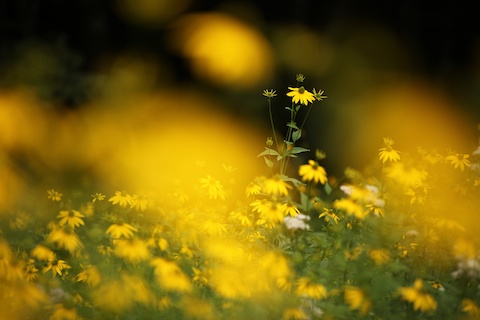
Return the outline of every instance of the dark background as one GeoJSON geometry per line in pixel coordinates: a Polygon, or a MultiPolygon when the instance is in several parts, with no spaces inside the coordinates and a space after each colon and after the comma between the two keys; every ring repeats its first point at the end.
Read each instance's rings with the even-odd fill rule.
{"type": "MultiPolygon", "coordinates": [[[[341,122],[356,121],[341,118],[350,112],[345,109],[348,102],[362,97],[366,91],[370,92],[390,81],[407,78],[427,84],[453,101],[453,106],[474,124],[480,122],[479,102],[480,76],[480,26],[476,1],[437,0],[377,1],[334,0],[328,1],[296,1],[283,4],[277,1],[192,1],[176,16],[156,25],[140,23],[126,19],[118,11],[117,1],[85,0],[0,0],[0,85],[4,90],[26,85],[34,89],[41,98],[58,108],[76,108],[97,97],[93,81],[98,75],[102,62],[119,53],[132,52],[169,66],[168,80],[159,76],[155,80],[155,86],[196,86],[224,101],[231,112],[246,120],[250,120],[269,127],[264,108],[258,112],[265,102],[259,94],[264,88],[280,88],[295,84],[294,75],[298,72],[304,73],[311,84],[326,90],[329,99],[324,102],[326,112],[314,111],[312,117],[329,117],[324,125],[312,124],[308,129],[315,133],[315,137],[323,137],[341,122]],[[273,43],[279,29],[301,26],[322,34],[335,46],[335,61],[324,71],[309,77],[308,70],[293,70],[280,62],[275,64],[274,78],[247,89],[221,86],[198,79],[191,71],[185,59],[165,46],[165,40],[171,20],[189,13],[222,11],[236,12],[236,8],[242,8],[241,12],[248,12],[249,22],[273,43]],[[28,53],[41,47],[49,55],[55,56],[53,67],[42,69],[42,64],[29,58],[28,53]],[[359,63],[367,73],[367,77],[357,76],[359,63]],[[256,111],[244,105],[251,104],[256,111]]],[[[355,134],[355,128],[346,128],[328,139],[311,138],[311,145],[319,144],[330,153],[337,151],[338,158],[344,158],[338,145],[344,146],[355,134]]],[[[466,131],[474,138],[477,132],[474,127],[466,131]]]]}

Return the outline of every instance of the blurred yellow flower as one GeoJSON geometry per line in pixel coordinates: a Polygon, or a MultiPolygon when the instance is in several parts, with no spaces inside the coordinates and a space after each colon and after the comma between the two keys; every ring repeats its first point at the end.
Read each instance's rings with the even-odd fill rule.
{"type": "Polygon", "coordinates": [[[117,204],[124,208],[130,205],[131,201],[131,196],[125,191],[116,191],[114,196],[113,196],[107,201],[112,202],[113,205],[117,204]]]}
{"type": "Polygon", "coordinates": [[[113,240],[114,246],[114,252],[117,257],[124,259],[132,263],[138,263],[146,260],[150,258],[150,252],[145,242],[139,239],[135,238],[131,238],[129,239],[113,240]]]}
{"type": "Polygon", "coordinates": [[[225,200],[226,198],[226,194],[221,183],[217,180],[213,178],[209,175],[208,174],[206,178],[202,178],[200,179],[201,187],[202,189],[206,189],[210,199],[216,200],[217,199],[225,200]]]}
{"type": "Polygon", "coordinates": [[[416,279],[414,283],[413,287],[402,287],[398,290],[403,300],[413,303],[414,310],[419,310],[425,312],[436,310],[437,304],[433,297],[429,294],[423,291],[423,281],[420,279],[416,279]]]}
{"type": "Polygon", "coordinates": [[[48,199],[52,201],[57,202],[61,201],[63,194],[58,192],[53,189],[51,189],[47,191],[47,195],[48,199]]]}
{"type": "Polygon", "coordinates": [[[363,220],[368,212],[364,208],[364,207],[350,199],[348,199],[342,198],[344,199],[335,200],[333,204],[334,208],[345,211],[347,214],[352,215],[361,220],[363,220]]]}
{"type": "Polygon", "coordinates": [[[380,148],[379,151],[379,159],[384,163],[387,161],[397,162],[396,161],[400,160],[400,158],[399,151],[393,149],[392,146],[394,143],[393,139],[387,138],[383,138],[383,139],[385,146],[384,148],[380,148]]]}
{"type": "Polygon", "coordinates": [[[83,268],[85,269],[77,275],[76,278],[77,282],[83,282],[92,287],[96,286],[100,283],[101,277],[100,273],[97,267],[90,265],[87,266],[83,268]]]}
{"type": "Polygon", "coordinates": [[[254,182],[250,182],[247,186],[245,192],[247,196],[250,196],[260,194],[261,190],[261,187],[257,184],[254,182]]]}
{"type": "Polygon", "coordinates": [[[299,296],[311,298],[316,299],[322,299],[327,298],[328,294],[327,290],[323,285],[315,283],[312,279],[306,277],[302,277],[297,280],[296,285],[296,294],[299,296]]]}
{"type": "Polygon", "coordinates": [[[301,87],[297,88],[291,87],[287,88],[291,91],[287,93],[287,96],[292,97],[292,102],[295,103],[300,103],[304,105],[308,105],[308,103],[312,103],[315,99],[314,94],[306,90],[302,85],[301,87]]]}
{"type": "Polygon", "coordinates": [[[232,218],[236,221],[237,221],[243,226],[252,226],[252,220],[248,211],[242,211],[238,210],[240,211],[235,211],[230,214],[232,218]]]}
{"type": "Polygon", "coordinates": [[[57,216],[58,219],[60,219],[59,224],[61,226],[67,224],[73,229],[81,225],[84,225],[84,220],[83,222],[82,218],[86,217],[78,211],[76,210],[62,210],[57,216]]]}
{"type": "Polygon", "coordinates": [[[100,193],[96,193],[90,196],[93,198],[92,201],[93,203],[98,201],[102,201],[107,197],[104,194],[100,193]]]}
{"type": "Polygon", "coordinates": [[[52,260],[55,258],[55,254],[53,251],[46,247],[40,244],[39,244],[31,251],[30,255],[40,261],[43,261],[52,260]]]}
{"type": "Polygon", "coordinates": [[[280,175],[276,175],[270,178],[269,178],[264,181],[263,190],[266,193],[272,195],[278,195],[283,196],[281,195],[287,196],[288,194],[288,189],[291,189],[291,186],[280,177],[280,175]]]}
{"type": "Polygon", "coordinates": [[[384,249],[370,249],[368,252],[368,256],[374,261],[376,265],[381,265],[386,263],[390,261],[390,254],[388,250],[384,249]]]}
{"type": "Polygon", "coordinates": [[[284,311],[282,317],[283,320],[304,320],[309,319],[303,310],[298,308],[289,308],[285,310],[284,311]]]}
{"type": "Polygon", "coordinates": [[[155,258],[150,263],[154,268],[154,273],[158,282],[164,290],[184,292],[189,292],[192,290],[192,286],[188,278],[178,266],[175,262],[166,260],[162,258],[155,258]]]}
{"type": "Polygon", "coordinates": [[[101,245],[97,247],[97,252],[103,255],[105,255],[109,256],[113,253],[113,249],[112,248],[108,246],[101,245]]]}
{"type": "Polygon", "coordinates": [[[344,296],[346,302],[352,310],[359,310],[361,315],[366,315],[371,308],[372,304],[371,300],[367,296],[365,292],[361,289],[356,287],[351,286],[347,286],[344,290],[344,296]]]}
{"type": "Polygon", "coordinates": [[[321,166],[315,161],[314,160],[310,160],[309,159],[308,164],[301,165],[299,168],[299,174],[302,178],[303,181],[313,181],[314,183],[318,183],[325,184],[327,181],[327,175],[325,169],[321,166]]]}
{"type": "Polygon", "coordinates": [[[461,155],[457,153],[453,153],[445,157],[445,160],[450,162],[454,167],[455,169],[460,168],[463,172],[465,167],[470,167],[471,163],[468,159],[470,155],[466,154],[461,155]]]}
{"type": "Polygon", "coordinates": [[[323,217],[326,222],[330,222],[331,221],[335,223],[336,224],[338,224],[338,221],[340,221],[340,219],[337,214],[335,214],[333,210],[325,208],[324,208],[322,213],[319,215],[319,219],[323,217]]]}
{"type": "Polygon", "coordinates": [[[51,231],[46,240],[49,242],[54,243],[60,248],[68,250],[71,254],[75,252],[83,247],[83,245],[79,237],[72,230],[68,230],[64,228],[56,228],[51,231]]]}
{"type": "Polygon", "coordinates": [[[48,320],[78,320],[80,319],[77,314],[76,309],[72,308],[66,308],[60,304],[56,304],[54,307],[54,311],[53,312],[50,316],[48,320]]]}
{"type": "Polygon", "coordinates": [[[45,272],[52,271],[53,278],[57,275],[62,276],[62,272],[66,269],[70,269],[71,267],[63,260],[58,259],[48,260],[48,265],[43,268],[41,272],[47,273],[45,272]]]}
{"type": "Polygon", "coordinates": [[[145,211],[150,207],[152,206],[152,201],[149,196],[143,195],[138,195],[134,194],[130,199],[130,202],[131,208],[135,208],[138,211],[144,212],[145,211]]]}
{"type": "Polygon", "coordinates": [[[139,231],[137,229],[129,224],[118,222],[120,223],[113,224],[107,229],[105,233],[111,235],[113,239],[118,239],[122,237],[122,236],[127,239],[133,236],[133,232],[139,231]]]}
{"type": "Polygon", "coordinates": [[[461,303],[461,310],[466,313],[474,319],[479,319],[480,317],[480,307],[471,299],[463,299],[461,303]]]}

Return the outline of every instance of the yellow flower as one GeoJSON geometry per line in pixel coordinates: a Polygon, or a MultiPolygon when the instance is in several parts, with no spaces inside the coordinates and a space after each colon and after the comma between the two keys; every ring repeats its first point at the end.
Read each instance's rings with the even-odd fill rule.
{"type": "Polygon", "coordinates": [[[313,96],[314,96],[316,100],[321,101],[329,97],[326,96],[322,94],[324,94],[324,90],[320,90],[317,92],[314,87],[313,92],[313,96]]]}
{"type": "Polygon", "coordinates": [[[127,239],[133,236],[133,232],[139,231],[134,227],[129,224],[125,223],[115,223],[117,224],[113,224],[106,230],[106,234],[110,234],[114,239],[118,239],[122,237],[122,236],[127,239]]]}
{"type": "Polygon", "coordinates": [[[135,208],[138,211],[144,212],[145,211],[152,205],[152,200],[148,197],[144,195],[133,195],[130,200],[131,208],[135,208]]]}
{"type": "Polygon", "coordinates": [[[217,180],[213,178],[209,175],[208,174],[206,178],[201,178],[200,181],[202,190],[203,189],[207,189],[208,194],[210,199],[216,200],[217,199],[225,200],[226,198],[226,194],[221,183],[217,180]]]}
{"type": "Polygon", "coordinates": [[[380,265],[386,263],[390,261],[390,256],[389,251],[388,251],[385,249],[370,249],[368,252],[369,257],[374,261],[376,265],[380,265]]]}
{"type": "Polygon", "coordinates": [[[48,260],[48,265],[41,270],[45,273],[49,271],[52,271],[53,278],[57,275],[62,276],[62,272],[66,269],[70,269],[71,267],[63,260],[58,259],[48,260]]]}
{"type": "Polygon", "coordinates": [[[277,95],[275,90],[265,90],[267,89],[263,90],[263,95],[268,98],[271,98],[277,96],[277,95]]]}
{"type": "Polygon", "coordinates": [[[107,201],[112,202],[113,205],[117,204],[124,208],[130,205],[131,197],[127,192],[123,191],[116,191],[114,196],[107,201]]]}
{"type": "Polygon", "coordinates": [[[309,319],[302,309],[296,308],[287,308],[283,313],[282,319],[285,320],[302,320],[309,319]]]}
{"type": "Polygon", "coordinates": [[[469,156],[470,155],[466,154],[461,155],[457,153],[453,153],[444,158],[446,159],[444,160],[448,161],[453,165],[455,169],[460,168],[463,172],[465,167],[470,167],[470,161],[468,160],[469,156]]]}
{"type": "Polygon", "coordinates": [[[92,201],[93,203],[97,201],[102,201],[107,197],[104,194],[100,193],[96,193],[93,195],[90,196],[94,199],[92,201]]]}
{"type": "Polygon", "coordinates": [[[283,204],[282,207],[283,210],[285,215],[291,215],[289,216],[294,217],[298,214],[300,214],[299,210],[292,201],[288,201],[288,202],[283,204]]]}
{"type": "Polygon", "coordinates": [[[379,151],[379,159],[384,163],[387,161],[397,162],[396,161],[400,160],[400,158],[399,151],[393,149],[392,146],[394,143],[393,139],[387,138],[383,138],[383,139],[385,146],[384,148],[380,148],[379,151]]]}
{"type": "Polygon", "coordinates": [[[150,258],[150,252],[146,244],[142,240],[135,238],[124,240],[125,239],[118,240],[114,240],[114,252],[117,257],[124,259],[134,264],[146,260],[150,258]]]}
{"type": "Polygon", "coordinates": [[[287,88],[292,91],[287,93],[287,96],[292,97],[292,102],[294,103],[298,103],[300,102],[301,104],[308,105],[308,103],[312,103],[315,99],[314,95],[310,92],[306,90],[302,85],[300,88],[295,88],[291,87],[287,88]]]}
{"type": "Polygon", "coordinates": [[[112,248],[108,246],[101,245],[97,247],[97,252],[103,255],[107,255],[109,256],[113,253],[113,249],[112,248]]]}
{"type": "Polygon", "coordinates": [[[303,181],[314,181],[314,183],[318,183],[325,184],[327,181],[327,175],[325,169],[321,166],[315,161],[314,160],[310,160],[309,159],[308,164],[301,165],[299,168],[299,174],[302,178],[303,181]]]}
{"type": "Polygon", "coordinates": [[[265,226],[268,227],[272,227],[277,223],[282,222],[285,215],[284,214],[284,210],[281,205],[280,205],[276,203],[270,203],[270,207],[269,205],[265,210],[262,210],[261,214],[261,218],[265,220],[267,225],[265,226]]]}
{"type": "Polygon", "coordinates": [[[231,217],[235,220],[239,222],[242,226],[246,226],[248,227],[252,225],[252,221],[250,216],[248,212],[240,211],[236,211],[231,213],[231,217]]]}
{"type": "Polygon", "coordinates": [[[162,258],[155,258],[150,263],[154,268],[154,273],[160,285],[165,289],[170,291],[189,292],[192,290],[192,286],[188,278],[178,266],[175,262],[166,260],[162,258]]]}
{"type": "Polygon", "coordinates": [[[315,283],[310,279],[306,277],[301,277],[303,278],[298,279],[296,285],[297,285],[296,294],[300,296],[304,296],[315,299],[323,299],[327,297],[328,295],[327,290],[323,285],[315,283]]]}
{"type": "Polygon", "coordinates": [[[461,304],[462,306],[462,311],[466,313],[474,319],[476,319],[480,318],[480,307],[471,299],[463,299],[461,304]]]}
{"type": "Polygon", "coordinates": [[[67,224],[73,229],[81,225],[84,225],[84,220],[83,222],[82,218],[86,217],[78,211],[76,210],[62,210],[57,216],[58,219],[62,219],[59,221],[59,225],[62,226],[66,224],[67,224]]]}
{"type": "Polygon", "coordinates": [[[366,295],[364,291],[359,288],[350,286],[345,288],[344,293],[345,300],[346,302],[352,310],[359,310],[361,315],[366,315],[371,308],[372,304],[370,300],[366,295]]]}
{"type": "Polygon", "coordinates": [[[39,244],[30,252],[31,256],[39,260],[40,261],[44,261],[53,260],[55,257],[55,253],[51,250],[48,248],[44,246],[39,244]]]}
{"type": "Polygon", "coordinates": [[[52,201],[57,202],[61,201],[63,194],[58,192],[53,189],[47,191],[48,199],[52,201]]]}
{"type": "Polygon", "coordinates": [[[36,268],[35,263],[33,259],[29,259],[28,263],[25,267],[24,272],[26,280],[30,282],[35,281],[37,278],[37,272],[40,271],[36,268]]]}
{"type": "Polygon", "coordinates": [[[65,249],[72,253],[83,247],[81,241],[77,235],[73,231],[62,228],[53,229],[47,237],[47,241],[56,244],[60,248],[65,249]]]}
{"type": "Polygon", "coordinates": [[[401,294],[403,300],[413,303],[414,310],[419,310],[423,312],[426,312],[435,310],[437,306],[436,302],[430,294],[423,292],[423,281],[420,279],[416,279],[414,283],[413,287],[401,287],[399,290],[400,296],[401,294]]]}
{"type": "Polygon", "coordinates": [[[287,196],[288,194],[288,189],[291,189],[291,186],[284,181],[279,175],[275,175],[274,177],[266,179],[264,182],[263,191],[268,194],[273,195],[283,195],[287,196]]]}
{"type": "Polygon", "coordinates": [[[245,192],[247,196],[255,195],[260,194],[261,190],[261,187],[257,184],[254,182],[250,182],[247,186],[245,192]]]}
{"type": "Polygon", "coordinates": [[[53,312],[50,316],[48,320],[77,320],[81,319],[78,316],[75,308],[66,308],[61,305],[62,304],[56,304],[53,312]]]}
{"type": "Polygon", "coordinates": [[[327,222],[333,221],[336,225],[340,219],[331,209],[324,208],[324,211],[319,215],[319,219],[320,218],[324,217],[324,220],[327,222]]]}
{"type": "Polygon", "coordinates": [[[83,282],[92,287],[96,286],[100,283],[101,277],[100,273],[97,267],[90,265],[86,266],[82,272],[81,272],[76,276],[77,282],[83,282]]]}
{"type": "Polygon", "coordinates": [[[194,267],[192,267],[193,275],[192,279],[193,281],[201,286],[206,285],[208,282],[207,276],[205,272],[201,270],[194,267]]]}
{"type": "Polygon", "coordinates": [[[364,210],[362,206],[355,202],[350,199],[344,199],[335,200],[333,206],[334,204],[334,208],[347,212],[347,214],[352,215],[361,220],[363,220],[368,212],[364,210]]]}

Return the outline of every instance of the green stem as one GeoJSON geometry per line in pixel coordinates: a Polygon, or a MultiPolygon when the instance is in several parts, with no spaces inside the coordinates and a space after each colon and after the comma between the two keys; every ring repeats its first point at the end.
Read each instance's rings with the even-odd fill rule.
{"type": "Polygon", "coordinates": [[[270,120],[273,134],[275,143],[276,145],[277,151],[280,151],[278,142],[275,129],[272,113],[271,108],[271,98],[268,99],[269,112],[270,120]]]}

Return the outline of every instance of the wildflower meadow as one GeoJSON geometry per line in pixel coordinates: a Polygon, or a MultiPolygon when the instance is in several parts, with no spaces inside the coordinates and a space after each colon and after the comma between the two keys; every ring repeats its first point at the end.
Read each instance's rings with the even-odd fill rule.
{"type": "MultiPolygon", "coordinates": [[[[378,142],[378,153],[371,154],[371,163],[365,168],[344,167],[342,176],[331,175],[323,162],[329,155],[321,150],[311,150],[303,143],[311,108],[322,108],[328,93],[313,87],[301,73],[288,89],[267,89],[257,95],[263,102],[271,129],[268,133],[238,124],[234,120],[194,107],[185,113],[174,105],[209,105],[193,94],[171,92],[145,98],[117,100],[115,109],[104,101],[62,114],[40,106],[37,100],[11,95],[0,102],[0,319],[47,319],[54,320],[93,319],[386,319],[480,319],[480,144],[476,150],[435,150],[416,145],[413,153],[396,147],[395,137],[386,136],[378,142]],[[287,124],[278,122],[279,113],[288,116],[287,124]]],[[[330,119],[315,119],[319,126],[330,119]]]]}

